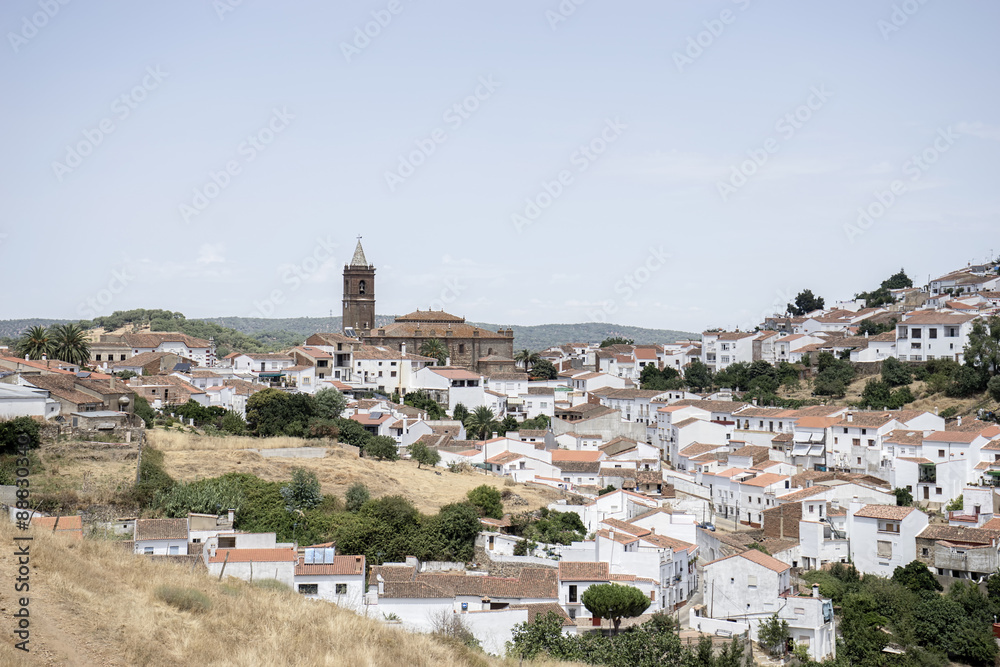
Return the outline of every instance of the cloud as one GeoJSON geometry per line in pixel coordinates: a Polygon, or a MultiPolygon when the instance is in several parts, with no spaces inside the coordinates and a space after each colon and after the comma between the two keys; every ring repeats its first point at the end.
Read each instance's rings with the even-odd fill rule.
{"type": "Polygon", "coordinates": [[[197,263],[205,265],[218,263],[222,264],[226,262],[223,252],[223,244],[204,244],[200,246],[196,260],[197,263]]]}

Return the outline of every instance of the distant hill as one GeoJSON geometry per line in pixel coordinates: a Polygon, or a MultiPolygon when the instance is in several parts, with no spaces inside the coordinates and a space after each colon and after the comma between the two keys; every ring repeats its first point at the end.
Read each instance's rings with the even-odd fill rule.
{"type": "MultiPolygon", "coordinates": [[[[251,351],[279,349],[301,343],[307,336],[317,332],[341,331],[341,316],[320,318],[256,318],[232,317],[192,318],[183,323],[167,321],[158,322],[154,330],[180,329],[192,335],[204,336],[215,335],[217,341],[234,349],[251,351]],[[226,336],[220,328],[233,330],[250,337],[253,341],[226,336]],[[204,329],[192,325],[199,321],[212,325],[204,329]]],[[[574,324],[552,324],[529,326],[510,325],[514,332],[516,350],[525,348],[536,351],[560,344],[578,342],[599,342],[608,337],[619,336],[632,339],[638,344],[669,343],[681,339],[700,338],[699,334],[672,330],[654,329],[591,322],[574,324]]],[[[0,320],[0,338],[15,338],[33,325],[49,326],[74,320],[34,319],[0,320]]],[[[394,321],[394,316],[378,315],[376,325],[384,325],[394,321]]],[[[498,324],[472,322],[477,326],[493,331],[501,328],[498,324]]]]}
{"type": "MultiPolygon", "coordinates": [[[[632,339],[637,343],[668,343],[687,338],[699,339],[701,334],[671,330],[653,329],[601,323],[581,323],[577,324],[552,324],[529,326],[512,325],[517,349],[541,350],[554,345],[576,342],[599,342],[610,336],[620,336],[632,339]]],[[[275,319],[234,317],[204,318],[208,321],[259,338],[261,334],[276,334],[280,332],[297,333],[304,337],[317,332],[339,331],[341,327],[341,316],[330,318],[297,318],[275,319]]],[[[469,323],[495,332],[501,326],[493,323],[471,322],[469,323]]],[[[376,319],[377,326],[394,322],[394,316],[378,315],[376,319]]]]}

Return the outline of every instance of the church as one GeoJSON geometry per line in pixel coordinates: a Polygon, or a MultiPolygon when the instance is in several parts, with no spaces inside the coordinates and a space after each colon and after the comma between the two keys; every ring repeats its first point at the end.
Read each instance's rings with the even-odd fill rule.
{"type": "Polygon", "coordinates": [[[418,353],[426,340],[437,339],[446,347],[451,366],[460,366],[485,376],[515,372],[513,331],[509,328],[495,332],[468,324],[464,318],[441,311],[419,310],[395,318],[393,323],[377,327],[375,319],[375,266],[368,263],[359,237],[353,257],[344,270],[343,307],[343,327],[346,335],[357,337],[365,344],[418,353]]]}

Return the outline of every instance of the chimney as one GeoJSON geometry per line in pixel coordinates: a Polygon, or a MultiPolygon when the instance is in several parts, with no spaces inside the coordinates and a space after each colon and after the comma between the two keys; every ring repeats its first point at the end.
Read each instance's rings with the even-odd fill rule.
{"type": "Polygon", "coordinates": [[[384,595],[384,577],[379,573],[376,577],[378,584],[377,582],[378,589],[378,593],[380,596],[384,595]]]}
{"type": "Polygon", "coordinates": [[[404,356],[406,355],[406,343],[401,343],[400,348],[401,355],[404,356]]]}
{"type": "Polygon", "coordinates": [[[497,431],[493,431],[492,434],[492,439],[494,439],[498,438],[498,433],[497,431]]]}
{"type": "Polygon", "coordinates": [[[962,416],[958,414],[957,419],[956,426],[961,427],[962,423],[962,416]]]}
{"type": "Polygon", "coordinates": [[[43,361],[47,361],[47,356],[46,354],[42,354],[41,359],[43,361]]]}
{"type": "Polygon", "coordinates": [[[847,411],[846,418],[847,422],[853,422],[853,413],[849,411],[848,413],[847,411]]]}
{"type": "Polygon", "coordinates": [[[235,509],[229,509],[228,512],[227,519],[230,524],[234,523],[234,519],[235,509]]]}
{"type": "Polygon", "coordinates": [[[445,366],[450,367],[451,365],[451,357],[449,356],[447,356],[445,362],[445,366]]]}
{"type": "Polygon", "coordinates": [[[814,598],[818,598],[820,597],[819,588],[819,584],[813,584],[812,587],[812,597],[814,598]]]}

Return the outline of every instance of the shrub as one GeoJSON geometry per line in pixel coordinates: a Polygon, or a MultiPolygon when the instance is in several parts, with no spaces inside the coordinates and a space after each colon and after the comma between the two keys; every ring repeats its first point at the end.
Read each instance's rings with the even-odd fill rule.
{"type": "Polygon", "coordinates": [[[156,598],[181,611],[190,611],[196,613],[207,612],[211,607],[211,600],[205,595],[196,589],[171,586],[159,586],[155,592],[156,598]]]}
{"type": "Polygon", "coordinates": [[[345,495],[346,507],[348,511],[357,512],[370,498],[370,493],[367,487],[362,483],[358,482],[350,486],[345,495]]]}
{"type": "Polygon", "coordinates": [[[22,444],[27,445],[29,449],[37,448],[40,444],[40,428],[38,422],[29,417],[21,416],[0,423],[0,453],[16,453],[18,448],[22,444]]]}
{"type": "Polygon", "coordinates": [[[494,487],[486,484],[483,484],[471,490],[467,494],[467,498],[473,505],[477,507],[482,515],[490,518],[499,519],[503,518],[503,508],[501,492],[494,487]]]}

